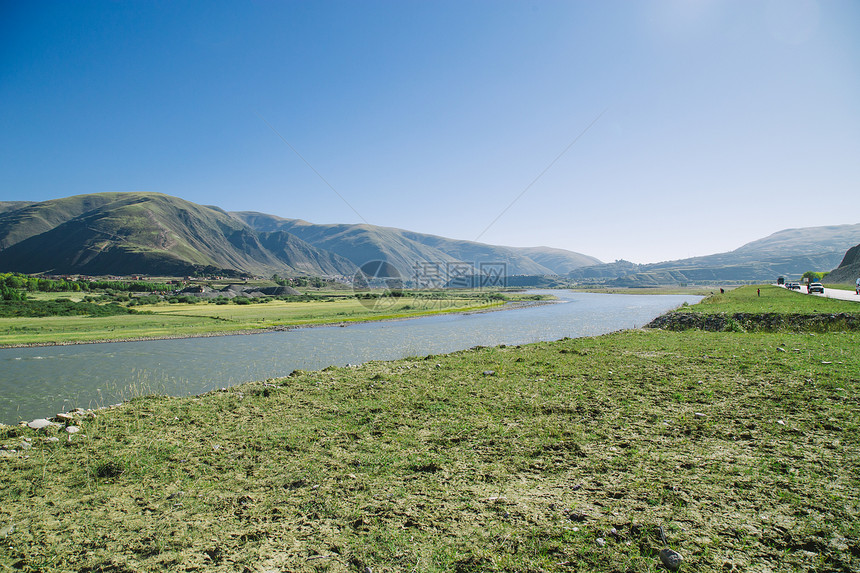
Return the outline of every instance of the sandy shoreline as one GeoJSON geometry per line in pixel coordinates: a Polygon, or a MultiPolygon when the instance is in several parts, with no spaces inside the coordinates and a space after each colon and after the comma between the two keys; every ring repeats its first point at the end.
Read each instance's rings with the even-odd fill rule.
{"type": "MultiPolygon", "coordinates": [[[[346,327],[349,325],[358,324],[412,320],[430,316],[439,316],[439,314],[428,314],[430,315],[407,316],[382,319],[367,319],[326,323],[297,325],[285,325],[255,329],[244,329],[232,331],[146,337],[134,337],[110,339],[101,339],[82,341],[70,341],[35,343],[0,345],[0,349],[31,348],[129,342],[135,342],[161,340],[173,340],[230,336],[240,336],[280,332],[308,328],[346,327]]],[[[450,312],[445,314],[464,314],[464,315],[513,310],[521,308],[538,306],[560,302],[556,300],[542,300],[538,301],[514,301],[498,306],[450,312]]]]}

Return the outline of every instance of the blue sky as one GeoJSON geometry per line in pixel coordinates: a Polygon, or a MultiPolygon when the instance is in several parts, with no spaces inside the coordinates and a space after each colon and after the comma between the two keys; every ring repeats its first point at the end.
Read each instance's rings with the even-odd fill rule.
{"type": "Polygon", "coordinates": [[[0,0],[0,200],[39,200],[106,191],[156,191],[231,210],[253,210],[320,223],[368,223],[496,244],[566,248],[610,261],[621,258],[644,263],[723,252],[785,228],[857,223],[860,204],[860,3],[851,0],[625,1],[434,1],[28,2],[0,0]]]}

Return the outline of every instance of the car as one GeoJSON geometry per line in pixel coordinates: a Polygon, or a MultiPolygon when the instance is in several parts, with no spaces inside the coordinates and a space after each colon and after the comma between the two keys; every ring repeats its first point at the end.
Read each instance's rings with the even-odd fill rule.
{"type": "Polygon", "coordinates": [[[808,293],[812,293],[817,292],[823,294],[824,294],[824,288],[822,284],[820,283],[812,283],[808,285],[808,293]]]}
{"type": "Polygon", "coordinates": [[[800,290],[800,286],[799,283],[791,282],[787,284],[787,288],[793,290],[800,290]]]}

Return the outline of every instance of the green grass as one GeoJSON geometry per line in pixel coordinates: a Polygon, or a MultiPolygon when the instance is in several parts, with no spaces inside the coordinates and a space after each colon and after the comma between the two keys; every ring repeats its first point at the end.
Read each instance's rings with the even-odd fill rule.
{"type": "Polygon", "coordinates": [[[599,337],[511,347],[479,348],[456,353],[308,372],[189,398],[144,397],[80,420],[82,431],[70,437],[53,429],[48,435],[21,428],[0,429],[0,533],[14,527],[0,545],[0,568],[28,571],[460,571],[659,571],[657,527],[664,526],[671,546],[685,557],[682,572],[860,570],[860,401],[860,334],[680,332],[635,330],[599,337]]]}
{"type": "Polygon", "coordinates": [[[854,292],[856,285],[854,284],[837,283],[835,284],[827,283],[823,283],[824,288],[833,289],[845,290],[849,291],[854,292]]]}
{"type": "Polygon", "coordinates": [[[805,314],[828,313],[860,313],[860,303],[807,295],[802,293],[771,285],[752,285],[726,291],[724,294],[714,294],[696,305],[684,307],[680,310],[687,312],[716,313],[786,313],[805,314]],[[760,288],[761,296],[756,293],[760,288]]]}
{"type": "Polygon", "coordinates": [[[275,300],[267,303],[243,305],[230,304],[218,305],[205,303],[140,305],[133,308],[141,314],[101,317],[59,316],[15,318],[0,318],[0,346],[166,337],[197,336],[262,329],[277,327],[414,317],[442,313],[494,308],[504,303],[466,294],[458,296],[445,293],[442,297],[435,299],[405,297],[379,301],[376,306],[367,306],[351,296],[336,298],[330,301],[288,302],[275,300]]]}

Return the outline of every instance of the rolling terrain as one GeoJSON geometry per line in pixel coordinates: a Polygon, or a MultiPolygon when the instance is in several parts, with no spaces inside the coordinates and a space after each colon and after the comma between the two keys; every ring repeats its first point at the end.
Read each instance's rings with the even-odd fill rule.
{"type": "Polygon", "coordinates": [[[110,274],[185,275],[201,272],[266,275],[293,275],[352,276],[360,265],[379,260],[397,269],[404,278],[412,276],[415,268],[425,264],[447,265],[465,263],[472,273],[483,263],[504,264],[507,275],[558,275],[583,265],[600,263],[598,259],[564,250],[544,248],[522,249],[496,246],[368,225],[320,225],[258,213],[228,213],[218,207],[198,205],[178,198],[156,193],[100,193],[40,202],[0,202],[0,271],[14,271],[32,274],[42,273],[99,275],[110,274]]]}
{"type": "Polygon", "coordinates": [[[825,271],[836,267],[849,248],[860,243],[860,224],[848,225],[787,229],[744,245],[733,251],[706,256],[649,264],[638,265],[624,261],[575,269],[568,274],[576,280],[603,279],[617,286],[654,286],[664,284],[691,283],[706,281],[775,281],[778,276],[797,278],[808,270],[825,271]]]}
{"type": "Polygon", "coordinates": [[[319,225],[296,219],[287,219],[261,213],[249,212],[236,212],[230,214],[258,231],[286,231],[317,247],[339,254],[359,266],[369,261],[381,260],[393,265],[404,276],[410,276],[415,266],[424,263],[467,263],[479,270],[481,263],[502,263],[506,265],[508,275],[561,275],[579,267],[600,263],[598,259],[575,252],[544,247],[526,248],[505,247],[448,238],[393,228],[361,224],[341,224],[319,225]]]}
{"type": "MultiPolygon", "coordinates": [[[[13,201],[0,203],[0,270],[29,273],[185,275],[204,272],[225,274],[351,276],[365,263],[383,260],[385,269],[395,269],[404,278],[417,278],[432,266],[445,278],[453,267],[466,276],[481,273],[483,264],[499,267],[511,279],[557,277],[621,287],[645,287],[674,284],[731,281],[773,281],[778,276],[797,278],[807,270],[824,271],[849,264],[846,251],[860,242],[860,224],[783,230],[725,253],[649,264],[636,264],[621,260],[606,264],[591,256],[566,250],[543,247],[520,248],[485,244],[367,224],[317,224],[256,212],[227,212],[219,207],[200,205],[159,193],[98,193],[40,202],[13,201]]],[[[833,280],[849,280],[834,272],[833,280]]],[[[859,272],[852,267],[846,274],[859,272]]]]}
{"type": "Polygon", "coordinates": [[[317,249],[284,232],[258,233],[217,208],[198,205],[177,198],[155,193],[106,193],[79,196],[33,204],[0,215],[0,269],[27,273],[154,274],[182,275],[204,270],[208,272],[229,271],[260,274],[351,274],[355,267],[342,257],[317,249]]]}
{"type": "Polygon", "coordinates": [[[846,253],[838,267],[831,272],[825,279],[827,283],[854,283],[857,277],[860,277],[860,243],[850,248],[846,253]]]}

